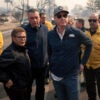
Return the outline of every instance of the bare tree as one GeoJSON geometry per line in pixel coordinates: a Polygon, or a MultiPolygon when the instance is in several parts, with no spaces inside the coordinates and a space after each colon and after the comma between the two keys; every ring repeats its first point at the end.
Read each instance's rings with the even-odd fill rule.
{"type": "Polygon", "coordinates": [[[78,4],[77,3],[71,11],[75,16],[77,19],[77,17],[81,17],[81,15],[83,11],[83,7],[80,5],[78,4]]]}
{"type": "Polygon", "coordinates": [[[20,12],[21,10],[22,19],[21,17],[22,21],[24,18],[25,6],[25,0],[18,0],[20,5],[16,6],[15,8],[17,8],[20,12]]]}
{"type": "Polygon", "coordinates": [[[7,12],[8,10],[8,4],[12,1],[10,0],[6,0],[3,2],[7,3],[7,12]]]}
{"type": "Polygon", "coordinates": [[[27,0],[27,11],[29,8],[29,0],[27,0]]]}
{"type": "Polygon", "coordinates": [[[39,10],[44,9],[46,10],[47,16],[48,19],[51,20],[53,16],[53,11],[56,6],[55,1],[56,0],[37,0],[36,6],[39,10]],[[52,8],[52,9],[51,10],[51,8],[52,8]]]}
{"type": "Polygon", "coordinates": [[[97,10],[100,10],[100,0],[95,0],[95,3],[97,10]]]}
{"type": "Polygon", "coordinates": [[[88,0],[87,5],[87,7],[90,11],[90,13],[96,12],[96,6],[95,1],[97,0],[88,0]]]}

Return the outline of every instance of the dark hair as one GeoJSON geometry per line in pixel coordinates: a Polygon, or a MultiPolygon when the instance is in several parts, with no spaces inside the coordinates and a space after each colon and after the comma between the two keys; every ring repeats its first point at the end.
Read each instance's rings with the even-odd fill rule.
{"type": "Polygon", "coordinates": [[[80,18],[76,19],[76,20],[84,26],[84,20],[85,19],[80,18]]]}
{"type": "Polygon", "coordinates": [[[32,8],[28,10],[27,13],[30,13],[39,12],[38,9],[32,8]]]}
{"type": "Polygon", "coordinates": [[[100,15],[98,15],[98,19],[100,19],[100,15]]]}
{"type": "Polygon", "coordinates": [[[46,15],[46,13],[45,9],[40,9],[39,14],[41,18],[42,15],[46,15]]]}
{"type": "Polygon", "coordinates": [[[42,15],[46,15],[46,13],[41,13],[39,14],[41,18],[42,15]]]}
{"type": "Polygon", "coordinates": [[[11,37],[15,37],[17,34],[17,33],[21,32],[25,32],[25,33],[27,32],[23,29],[25,28],[19,27],[15,28],[14,28],[11,33],[11,37]]]}

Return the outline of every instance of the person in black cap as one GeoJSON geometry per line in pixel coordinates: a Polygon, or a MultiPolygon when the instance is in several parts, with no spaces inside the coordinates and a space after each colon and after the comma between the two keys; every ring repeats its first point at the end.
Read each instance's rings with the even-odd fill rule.
{"type": "Polygon", "coordinates": [[[78,82],[79,71],[83,71],[84,66],[87,61],[91,51],[92,47],[92,43],[90,39],[81,31],[80,31],[77,29],[70,26],[70,24],[68,24],[68,15],[69,11],[68,11],[67,7],[58,6],[58,7],[54,9],[54,19],[56,23],[56,25],[54,29],[52,31],[48,32],[48,39],[47,43],[48,43],[47,47],[48,51],[49,64],[51,77],[52,78],[54,87],[57,95],[57,99],[60,100],[79,100],[79,80],[78,82]],[[85,45],[85,51],[82,59],[80,63],[79,62],[79,52],[81,44],[85,45]]]}

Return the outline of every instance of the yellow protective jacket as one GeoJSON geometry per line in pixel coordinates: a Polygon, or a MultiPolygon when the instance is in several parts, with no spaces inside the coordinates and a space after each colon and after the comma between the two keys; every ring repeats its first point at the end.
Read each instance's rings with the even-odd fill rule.
{"type": "Polygon", "coordinates": [[[3,43],[3,37],[1,31],[0,33],[0,55],[2,53],[3,43]]]}
{"type": "Polygon", "coordinates": [[[53,29],[53,26],[51,22],[47,21],[45,21],[45,25],[46,25],[49,31],[53,29]]]}
{"type": "Polygon", "coordinates": [[[94,69],[99,68],[100,68],[100,28],[99,26],[95,34],[91,35],[89,31],[84,32],[91,38],[91,39],[93,43],[92,51],[88,61],[86,65],[88,69],[90,66],[94,69]]]}

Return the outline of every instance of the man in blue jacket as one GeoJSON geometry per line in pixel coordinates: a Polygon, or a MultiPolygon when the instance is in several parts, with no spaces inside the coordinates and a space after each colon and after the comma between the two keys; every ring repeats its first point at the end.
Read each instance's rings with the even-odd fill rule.
{"type": "Polygon", "coordinates": [[[29,52],[30,60],[31,60],[32,76],[32,83],[35,79],[36,81],[36,90],[35,99],[38,100],[44,100],[44,96],[45,90],[44,85],[45,87],[45,68],[46,70],[45,66],[47,58],[47,34],[48,30],[46,26],[42,24],[40,24],[40,20],[39,11],[36,9],[29,9],[28,14],[29,24],[24,27],[26,31],[27,35],[27,39],[26,46],[28,48],[29,52]]]}
{"type": "Polygon", "coordinates": [[[79,100],[79,91],[78,84],[79,84],[78,80],[79,70],[82,71],[83,71],[84,66],[87,61],[91,51],[92,45],[92,43],[90,39],[81,31],[75,28],[71,27],[68,23],[68,12],[67,8],[61,7],[63,6],[58,6],[54,11],[54,19],[56,23],[56,25],[54,29],[48,33],[48,52],[49,60],[51,75],[55,89],[55,90],[57,94],[58,100],[79,100]],[[83,43],[85,46],[85,51],[82,59],[80,63],[79,62],[79,53],[80,47],[83,43]]]}

